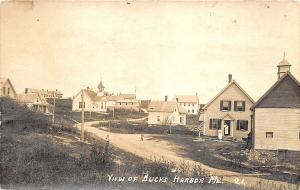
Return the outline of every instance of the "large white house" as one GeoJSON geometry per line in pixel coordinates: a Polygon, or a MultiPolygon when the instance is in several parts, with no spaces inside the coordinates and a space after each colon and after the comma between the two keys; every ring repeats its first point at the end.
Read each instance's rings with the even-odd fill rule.
{"type": "Polygon", "coordinates": [[[166,101],[151,101],[148,108],[148,124],[151,125],[186,125],[186,113],[185,109],[180,106],[176,101],[170,101],[164,100],[166,101]]]}
{"type": "Polygon", "coordinates": [[[219,93],[208,103],[204,106],[200,112],[199,120],[202,124],[203,128],[203,135],[216,136],[218,135],[218,130],[222,130],[223,136],[230,137],[238,139],[246,138],[248,134],[251,130],[251,113],[250,108],[254,103],[253,99],[242,88],[235,80],[232,80],[232,75],[229,75],[229,81],[226,87],[219,93]]]}
{"type": "Polygon", "coordinates": [[[199,109],[199,100],[197,95],[177,95],[179,96],[175,96],[174,101],[177,101],[181,107],[183,107],[186,111],[188,115],[198,115],[199,109]]]}
{"type": "Polygon", "coordinates": [[[254,149],[273,150],[285,149],[286,150],[300,151],[300,83],[290,72],[290,64],[284,59],[278,64],[278,79],[272,87],[256,102],[252,108],[253,114],[253,141],[254,149]]]}

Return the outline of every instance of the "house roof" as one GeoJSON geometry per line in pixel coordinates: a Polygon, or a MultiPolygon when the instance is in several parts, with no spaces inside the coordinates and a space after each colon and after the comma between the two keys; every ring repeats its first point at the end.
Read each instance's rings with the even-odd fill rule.
{"type": "Polygon", "coordinates": [[[38,105],[39,104],[47,105],[48,103],[45,98],[42,97],[41,94],[37,93],[24,93],[20,94],[17,94],[17,97],[16,98],[18,102],[27,103],[32,103],[36,102],[37,98],[39,101],[38,105]]]}
{"type": "Polygon", "coordinates": [[[275,107],[273,108],[282,107],[286,108],[295,107],[300,107],[300,84],[298,80],[289,72],[285,74],[278,80],[273,84],[269,90],[268,89],[264,95],[250,108],[253,109],[260,106],[263,107],[275,107]],[[265,100],[269,99],[269,101],[265,100]],[[282,84],[285,83],[287,84],[282,84]]]}
{"type": "Polygon", "coordinates": [[[107,101],[117,101],[123,99],[122,97],[114,95],[110,95],[112,96],[106,96],[107,101]]]}
{"type": "Polygon", "coordinates": [[[233,85],[236,85],[246,96],[253,104],[254,102],[254,101],[246,91],[234,80],[233,80],[223,89],[212,99],[201,109],[207,109],[207,107],[209,107],[211,103],[212,103],[221,95],[228,89],[233,85]]]}
{"type": "Polygon", "coordinates": [[[133,103],[140,102],[138,100],[134,99],[123,99],[121,100],[117,100],[117,102],[122,102],[127,103],[125,102],[129,103],[133,103]]]}
{"type": "Polygon", "coordinates": [[[136,99],[136,94],[120,94],[119,96],[125,99],[136,99]]]}
{"type": "Polygon", "coordinates": [[[62,95],[62,92],[57,90],[43,90],[31,88],[27,88],[27,90],[29,93],[33,93],[48,94],[53,94],[62,95]]]}
{"type": "Polygon", "coordinates": [[[9,78],[6,78],[0,77],[0,87],[1,89],[4,85],[4,83],[5,85],[7,81],[10,85],[12,90],[16,95],[16,92],[9,78]]]}
{"type": "Polygon", "coordinates": [[[183,102],[194,103],[198,103],[198,96],[194,95],[176,95],[174,100],[178,99],[178,102],[183,102]]]}
{"type": "Polygon", "coordinates": [[[74,97],[75,98],[81,94],[83,92],[85,92],[83,93],[89,97],[89,98],[93,100],[97,97],[97,93],[94,92],[94,91],[86,89],[82,89],[84,90],[80,90],[74,97]]]}
{"type": "Polygon", "coordinates": [[[177,102],[173,101],[151,101],[148,108],[148,112],[162,112],[173,113],[176,108],[178,109],[179,113],[186,113],[186,110],[180,106],[179,106],[177,102]]]}

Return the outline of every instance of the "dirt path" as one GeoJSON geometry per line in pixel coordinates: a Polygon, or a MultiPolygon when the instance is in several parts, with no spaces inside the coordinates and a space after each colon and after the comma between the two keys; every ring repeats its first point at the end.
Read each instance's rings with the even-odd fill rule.
{"type": "MultiPolygon", "coordinates": [[[[243,178],[247,187],[259,187],[262,189],[272,189],[276,183],[276,187],[280,186],[290,190],[294,189],[298,190],[298,185],[286,183],[281,181],[271,180],[259,178],[250,174],[245,174],[224,170],[214,168],[192,160],[189,158],[183,157],[180,151],[181,150],[179,145],[174,145],[168,141],[162,140],[153,140],[152,135],[144,134],[144,141],[141,141],[141,134],[125,134],[111,133],[91,126],[91,125],[99,122],[89,122],[85,124],[85,131],[91,133],[100,138],[105,139],[109,136],[110,143],[115,146],[124,150],[135,154],[141,157],[148,159],[158,159],[162,157],[168,160],[172,161],[176,163],[180,163],[183,161],[191,165],[197,164],[201,165],[203,169],[207,170],[213,174],[219,176],[223,176],[223,181],[231,183],[235,183],[237,178],[241,181],[243,178]]],[[[80,124],[76,126],[80,131],[80,124]]],[[[164,136],[162,135],[155,135],[158,136],[164,136]]]]}

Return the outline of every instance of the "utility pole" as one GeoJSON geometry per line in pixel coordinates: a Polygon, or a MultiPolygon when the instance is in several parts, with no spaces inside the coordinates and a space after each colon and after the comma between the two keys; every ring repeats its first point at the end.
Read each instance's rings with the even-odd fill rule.
{"type": "Polygon", "coordinates": [[[55,105],[56,101],[55,103],[56,99],[55,101],[55,96],[54,94],[53,103],[53,114],[52,121],[54,124],[55,120],[55,105]]]}
{"type": "Polygon", "coordinates": [[[113,119],[115,116],[115,108],[113,106],[113,119]]]}
{"type": "Polygon", "coordinates": [[[84,95],[83,91],[82,89],[81,100],[82,111],[81,124],[81,141],[84,142],[84,106],[85,108],[84,95]]]}

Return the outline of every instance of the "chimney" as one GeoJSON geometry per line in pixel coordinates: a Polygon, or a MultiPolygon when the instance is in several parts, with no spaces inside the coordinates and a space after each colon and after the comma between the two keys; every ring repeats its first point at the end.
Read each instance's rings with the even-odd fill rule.
{"type": "Polygon", "coordinates": [[[29,93],[28,92],[28,88],[25,88],[25,94],[29,93]]]}
{"type": "Polygon", "coordinates": [[[228,83],[232,82],[232,74],[228,74],[228,83]]]}
{"type": "Polygon", "coordinates": [[[168,100],[168,96],[165,96],[165,102],[169,101],[168,100]]]}
{"type": "Polygon", "coordinates": [[[58,90],[59,89],[56,89],[56,93],[58,90]]]}
{"type": "Polygon", "coordinates": [[[176,98],[176,102],[178,102],[178,98],[176,98]]]}

